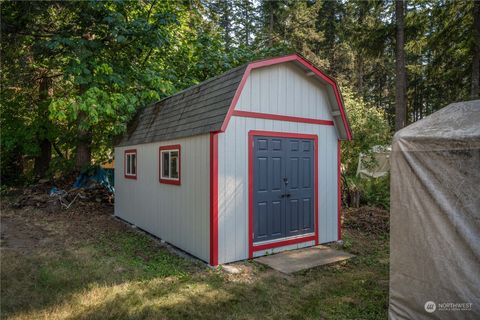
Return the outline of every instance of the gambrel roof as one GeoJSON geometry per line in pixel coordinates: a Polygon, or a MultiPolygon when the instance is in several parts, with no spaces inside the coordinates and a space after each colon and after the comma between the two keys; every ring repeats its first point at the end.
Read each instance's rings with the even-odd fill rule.
{"type": "Polygon", "coordinates": [[[140,111],[137,117],[133,120],[118,146],[125,146],[156,142],[169,140],[213,132],[220,132],[225,131],[236,104],[251,70],[281,63],[294,63],[322,83],[326,85],[330,102],[331,114],[340,140],[351,140],[351,133],[340,92],[335,81],[303,57],[297,54],[255,61],[230,70],[222,74],[179,92],[156,103],[140,111]]]}

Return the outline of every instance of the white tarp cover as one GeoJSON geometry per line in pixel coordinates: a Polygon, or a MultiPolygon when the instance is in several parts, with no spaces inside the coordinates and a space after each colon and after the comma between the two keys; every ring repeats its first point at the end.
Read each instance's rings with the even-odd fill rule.
{"type": "Polygon", "coordinates": [[[480,319],[480,100],[452,104],[429,116],[401,130],[395,135],[391,157],[391,197],[390,286],[389,319],[480,319]],[[428,301],[433,302],[427,312],[425,306],[428,301]]]}
{"type": "Polygon", "coordinates": [[[356,176],[376,178],[381,177],[387,175],[390,169],[390,161],[389,159],[391,150],[391,146],[375,146],[371,148],[371,149],[369,154],[360,153],[359,156],[357,171],[356,176]],[[372,167],[369,163],[373,158],[375,162],[372,167]]]}

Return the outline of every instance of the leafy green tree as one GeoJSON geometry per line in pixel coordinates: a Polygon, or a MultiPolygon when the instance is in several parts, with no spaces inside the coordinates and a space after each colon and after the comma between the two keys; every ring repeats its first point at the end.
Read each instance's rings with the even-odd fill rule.
{"type": "Polygon", "coordinates": [[[347,113],[348,113],[350,124],[353,134],[353,140],[348,142],[342,143],[342,163],[345,167],[345,172],[349,175],[354,175],[356,172],[359,154],[364,153],[368,154],[372,147],[377,145],[386,146],[391,143],[391,133],[389,125],[386,119],[384,111],[365,102],[362,98],[355,95],[352,89],[345,86],[341,88],[347,113]]]}
{"type": "Polygon", "coordinates": [[[54,36],[44,42],[46,46],[62,57],[63,85],[65,89],[61,96],[53,100],[50,107],[51,118],[59,122],[65,121],[73,129],[76,148],[75,167],[79,169],[91,163],[91,152],[99,146],[103,145],[125,129],[125,123],[140,105],[158,99],[162,93],[170,93],[172,86],[166,74],[168,70],[163,68],[160,61],[153,60],[167,54],[172,34],[172,29],[177,23],[175,7],[169,3],[157,2],[146,4],[138,2],[69,2],[63,4],[64,8],[75,23],[66,23],[60,26],[54,36]]]}
{"type": "MultiPolygon", "coordinates": [[[[138,110],[152,102],[251,60],[298,51],[338,80],[351,107],[351,117],[355,140],[350,147],[344,146],[349,171],[358,152],[367,150],[374,144],[387,143],[385,121],[393,130],[395,118],[395,1],[287,0],[192,0],[188,1],[115,1],[49,2],[45,1],[3,2],[1,8],[1,108],[0,121],[2,132],[1,178],[12,181],[25,172],[31,172],[40,177],[59,166],[80,168],[94,161],[98,162],[110,156],[114,137],[124,132],[128,122],[138,110]]],[[[413,122],[452,102],[478,96],[479,76],[479,6],[473,1],[408,0],[405,12],[405,67],[409,75],[406,85],[407,122],[413,122]]]]}
{"type": "Polygon", "coordinates": [[[53,93],[53,79],[59,76],[55,67],[56,61],[49,50],[44,48],[41,43],[42,39],[51,36],[51,30],[57,23],[52,13],[55,4],[46,2],[6,2],[1,5],[1,30],[2,34],[1,53],[2,72],[1,77],[1,91],[0,96],[2,109],[1,116],[2,138],[2,177],[12,181],[18,179],[29,159],[34,159],[34,172],[37,177],[43,177],[46,173],[51,159],[52,143],[55,148],[55,143],[58,133],[49,119],[48,107],[53,93]]]}

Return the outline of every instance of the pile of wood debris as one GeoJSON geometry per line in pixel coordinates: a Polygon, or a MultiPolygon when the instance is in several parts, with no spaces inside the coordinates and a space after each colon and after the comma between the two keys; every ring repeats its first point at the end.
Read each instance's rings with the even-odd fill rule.
{"type": "Polygon", "coordinates": [[[91,183],[88,187],[82,188],[73,188],[71,183],[53,182],[48,180],[41,180],[39,183],[23,188],[21,193],[12,199],[12,206],[16,208],[30,207],[45,208],[49,211],[55,211],[59,208],[67,209],[87,203],[101,203],[113,205],[114,201],[114,194],[110,192],[98,183],[91,183]]]}
{"type": "Polygon", "coordinates": [[[371,233],[376,234],[383,234],[389,232],[389,223],[390,217],[388,211],[383,209],[372,207],[361,207],[359,208],[350,208],[344,209],[344,215],[343,226],[347,228],[359,230],[363,232],[371,233]]]}

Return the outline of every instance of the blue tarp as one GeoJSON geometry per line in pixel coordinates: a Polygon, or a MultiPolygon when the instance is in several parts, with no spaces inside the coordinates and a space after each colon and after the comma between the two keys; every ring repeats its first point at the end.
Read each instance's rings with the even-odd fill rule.
{"type": "Polygon", "coordinates": [[[90,184],[92,180],[96,182],[101,185],[110,192],[114,193],[113,173],[113,169],[96,168],[93,175],[88,174],[91,172],[85,172],[80,174],[73,185],[74,188],[89,188],[90,184]]]}

